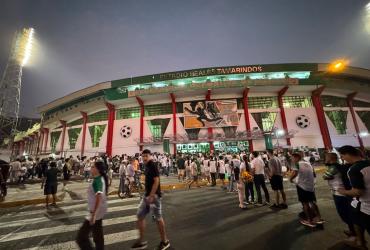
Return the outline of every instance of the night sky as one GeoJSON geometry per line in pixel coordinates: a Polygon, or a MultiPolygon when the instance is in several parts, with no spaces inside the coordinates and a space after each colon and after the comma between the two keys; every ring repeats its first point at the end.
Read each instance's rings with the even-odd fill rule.
{"type": "Polygon", "coordinates": [[[15,30],[24,27],[33,27],[36,31],[36,39],[33,57],[28,67],[24,69],[22,92],[21,114],[30,117],[38,117],[36,107],[49,102],[64,95],[99,82],[148,74],[204,67],[216,66],[302,62],[329,62],[334,59],[342,57],[348,58],[353,66],[370,68],[370,34],[365,31],[364,12],[368,1],[356,0],[260,0],[256,1],[242,0],[131,0],[60,0],[56,1],[44,0],[0,0],[0,71],[4,70],[15,30]]]}

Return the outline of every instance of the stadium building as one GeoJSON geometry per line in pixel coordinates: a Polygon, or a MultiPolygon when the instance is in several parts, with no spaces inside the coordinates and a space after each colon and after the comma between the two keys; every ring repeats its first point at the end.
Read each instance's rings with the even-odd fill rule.
{"type": "Polygon", "coordinates": [[[370,70],[353,67],[346,67],[336,72],[343,65],[319,64],[278,64],[237,66],[206,68],[150,75],[110,81],[97,84],[70,94],[42,106],[38,110],[42,117],[42,125],[25,136],[16,139],[14,152],[18,154],[30,154],[85,155],[89,156],[105,153],[109,155],[135,154],[145,146],[157,152],[208,152],[214,150],[222,151],[259,150],[276,147],[285,148],[309,148],[328,149],[348,144],[363,148],[370,147],[370,70]]]}

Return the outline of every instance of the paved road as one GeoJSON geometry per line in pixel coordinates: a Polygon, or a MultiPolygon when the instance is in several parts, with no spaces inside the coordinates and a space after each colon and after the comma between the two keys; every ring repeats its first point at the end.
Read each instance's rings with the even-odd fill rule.
{"type": "MultiPolygon", "coordinates": [[[[311,230],[300,225],[297,219],[297,214],[302,209],[296,200],[295,187],[289,183],[285,183],[289,199],[289,210],[274,211],[266,207],[249,207],[249,210],[243,211],[239,209],[236,194],[227,194],[218,187],[205,187],[188,191],[177,191],[166,193],[164,197],[164,212],[169,236],[171,240],[172,249],[268,249],[296,249],[302,250],[339,249],[343,250],[350,249],[339,243],[344,238],[342,233],[344,226],[336,214],[330,194],[326,185],[323,181],[319,181],[317,189],[318,203],[322,213],[327,222],[324,230],[311,230]]],[[[0,249],[77,249],[74,240],[76,231],[82,222],[86,211],[86,201],[77,199],[66,201],[60,204],[58,208],[47,212],[39,205],[0,210],[0,249]]],[[[103,223],[107,249],[128,249],[137,237],[137,232],[135,228],[135,216],[138,198],[123,200],[113,197],[109,201],[109,211],[103,223]]],[[[149,242],[149,249],[153,249],[158,242],[158,236],[155,224],[148,217],[147,238],[149,242]]]]}

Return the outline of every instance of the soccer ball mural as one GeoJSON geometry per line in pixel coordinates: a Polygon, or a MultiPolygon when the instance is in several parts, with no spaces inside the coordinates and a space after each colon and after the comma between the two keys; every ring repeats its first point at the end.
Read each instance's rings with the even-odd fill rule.
{"type": "Polygon", "coordinates": [[[131,136],[132,132],[132,131],[131,127],[127,126],[128,125],[124,125],[121,129],[120,131],[120,135],[124,138],[127,138],[131,136]]]}
{"type": "Polygon", "coordinates": [[[310,121],[309,117],[308,117],[305,115],[299,115],[296,119],[296,123],[298,127],[302,128],[306,128],[310,125],[310,121]]]}

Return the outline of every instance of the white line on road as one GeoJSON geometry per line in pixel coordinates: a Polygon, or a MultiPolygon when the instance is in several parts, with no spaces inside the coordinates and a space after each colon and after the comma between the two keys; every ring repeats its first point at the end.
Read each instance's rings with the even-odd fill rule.
{"type": "MultiPolygon", "coordinates": [[[[77,231],[81,225],[81,223],[77,223],[79,224],[67,225],[63,225],[54,227],[38,229],[36,230],[32,230],[16,233],[11,233],[7,235],[0,239],[0,242],[6,242],[16,240],[27,239],[38,236],[43,236],[60,233],[70,232],[77,231]]],[[[132,216],[127,216],[114,218],[103,220],[103,226],[107,226],[126,223],[136,221],[137,217],[134,215],[132,216]]]]}
{"type": "MultiPolygon", "coordinates": [[[[18,212],[15,214],[10,214],[8,215],[12,217],[10,218],[15,218],[19,217],[19,216],[44,214],[46,211],[44,205],[42,205],[36,210],[26,211],[18,212]]],[[[59,209],[62,209],[66,212],[68,212],[68,210],[82,208],[87,208],[87,203],[82,203],[84,204],[79,204],[73,205],[67,206],[69,205],[59,207],[59,209]],[[66,209],[65,211],[64,209],[65,207],[66,209]]],[[[114,204],[122,202],[123,203],[131,201],[139,200],[139,197],[133,197],[135,198],[121,199],[108,200],[108,204],[114,204]]],[[[85,201],[87,200],[83,200],[81,201],[85,201]]]]}
{"type": "MultiPolygon", "coordinates": [[[[138,231],[136,230],[128,230],[130,231],[120,232],[121,233],[108,234],[104,236],[104,241],[108,244],[105,244],[105,246],[109,246],[109,245],[121,242],[123,242],[137,239],[139,237],[138,235],[138,231]]],[[[52,250],[78,249],[78,247],[75,242],[76,241],[69,241],[67,242],[54,244],[52,245],[39,246],[32,248],[25,248],[28,249],[35,250],[39,250],[43,249],[47,250],[54,249],[52,250]]]]}
{"type": "MultiPolygon", "coordinates": [[[[43,222],[48,222],[54,220],[68,219],[77,218],[82,216],[87,215],[87,211],[79,211],[77,212],[73,212],[70,214],[66,214],[48,217],[35,218],[25,219],[19,221],[13,222],[4,222],[0,223],[0,228],[5,228],[15,226],[20,226],[26,224],[38,223],[43,222]]],[[[137,209],[139,205],[126,205],[128,206],[108,208],[108,212],[112,212],[128,210],[137,209]]]]}

